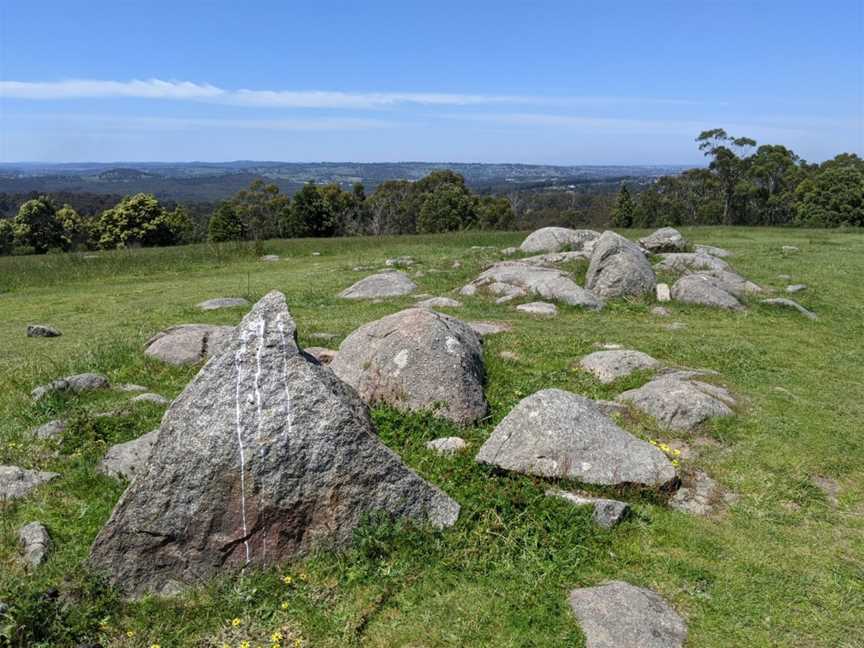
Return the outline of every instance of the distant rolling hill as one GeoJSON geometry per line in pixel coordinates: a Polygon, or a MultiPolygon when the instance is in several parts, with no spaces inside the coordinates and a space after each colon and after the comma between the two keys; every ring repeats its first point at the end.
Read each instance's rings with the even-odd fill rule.
{"type": "Polygon", "coordinates": [[[300,163],[236,161],[223,163],[68,163],[64,164],[12,163],[0,164],[0,192],[13,193],[42,192],[85,192],[103,194],[153,193],[161,199],[185,202],[215,201],[229,197],[259,178],[277,184],[282,191],[292,193],[311,180],[321,184],[334,182],[346,187],[361,181],[369,192],[386,180],[416,180],[437,169],[451,169],[463,175],[473,190],[501,193],[519,189],[602,183],[628,178],[643,180],[680,172],[685,166],[560,166],[517,164],[444,163],[415,162],[393,163],[300,163]]]}

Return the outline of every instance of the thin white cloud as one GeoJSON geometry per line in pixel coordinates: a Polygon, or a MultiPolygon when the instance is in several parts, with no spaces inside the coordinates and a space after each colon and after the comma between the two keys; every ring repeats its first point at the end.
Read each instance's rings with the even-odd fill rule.
{"type": "Polygon", "coordinates": [[[60,81],[0,81],[0,97],[11,99],[40,100],[132,98],[183,101],[200,101],[238,106],[288,108],[349,109],[380,109],[409,104],[431,106],[536,105],[616,104],[621,103],[684,105],[702,103],[694,100],[676,98],[600,97],[542,97],[538,96],[423,92],[346,92],[342,91],[225,89],[211,84],[182,81],[168,81],[157,79],[124,81],[73,79],[60,81]]]}

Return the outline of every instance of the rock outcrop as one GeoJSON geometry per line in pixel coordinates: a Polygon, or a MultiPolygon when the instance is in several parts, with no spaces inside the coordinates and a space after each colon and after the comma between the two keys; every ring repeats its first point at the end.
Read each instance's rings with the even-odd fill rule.
{"type": "Polygon", "coordinates": [[[628,376],[636,371],[658,369],[662,364],[649,355],[639,351],[623,349],[625,350],[605,350],[592,353],[582,358],[579,363],[581,368],[595,376],[602,384],[609,384],[621,378],[628,376]]]}
{"type": "Polygon", "coordinates": [[[158,430],[154,430],[128,442],[117,444],[111,447],[97,466],[97,471],[110,476],[130,480],[144,470],[158,435],[158,430]]]}
{"type": "Polygon", "coordinates": [[[647,237],[640,239],[639,243],[643,249],[652,254],[682,252],[686,251],[690,246],[689,241],[676,229],[669,227],[665,227],[657,230],[647,237]]]}
{"type": "Polygon", "coordinates": [[[458,517],[459,505],[415,474],[378,439],[366,407],[352,388],[298,349],[294,324],[282,294],[272,291],[251,309],[220,353],[211,358],[166,412],[145,470],[135,477],[91,547],[91,566],[106,573],[110,581],[130,596],[150,592],[169,593],[230,568],[277,563],[318,548],[346,545],[365,514],[379,512],[440,526],[451,525],[458,517]]]}
{"type": "Polygon", "coordinates": [[[44,525],[38,522],[32,522],[18,530],[19,543],[22,549],[22,557],[25,562],[30,568],[34,568],[40,565],[46,560],[51,549],[51,539],[47,529],[44,525]]]}
{"type": "Polygon", "coordinates": [[[24,469],[17,466],[0,465],[0,501],[17,499],[25,496],[39,486],[59,476],[57,473],[24,469]]]}
{"type": "Polygon", "coordinates": [[[534,265],[518,261],[504,261],[495,264],[481,274],[473,281],[461,289],[461,294],[468,296],[483,292],[510,299],[534,295],[550,300],[594,310],[602,308],[602,303],[595,295],[576,284],[568,274],[558,269],[534,265]]]}
{"type": "Polygon", "coordinates": [[[679,302],[737,311],[743,310],[744,306],[729,290],[729,285],[710,275],[699,273],[686,274],[676,281],[671,290],[672,299],[679,302]]]}
{"type": "Polygon", "coordinates": [[[485,371],[480,337],[470,326],[455,318],[423,308],[410,308],[362,326],[343,341],[330,367],[338,377],[354,388],[367,403],[383,402],[399,409],[412,411],[431,410],[460,425],[472,423],[485,415],[489,409],[483,391],[485,371]]]}
{"type": "Polygon", "coordinates": [[[58,393],[67,393],[78,394],[89,391],[107,389],[111,386],[108,380],[104,375],[95,373],[83,373],[68,376],[55,380],[47,384],[38,386],[30,393],[33,400],[38,401],[51,394],[58,393]]]}
{"type": "Polygon", "coordinates": [[[26,333],[27,337],[44,337],[48,338],[61,336],[63,334],[57,329],[49,325],[41,324],[29,324],[26,329],[26,333]]]}

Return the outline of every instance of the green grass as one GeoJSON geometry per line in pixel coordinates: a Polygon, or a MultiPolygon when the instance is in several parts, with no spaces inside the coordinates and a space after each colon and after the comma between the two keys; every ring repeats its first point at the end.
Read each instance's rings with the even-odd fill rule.
{"type": "MultiPolygon", "coordinates": [[[[163,327],[184,322],[237,323],[243,310],[198,313],[193,304],[215,296],[245,296],[254,301],[273,288],[285,291],[304,345],[322,345],[312,333],[336,333],[333,347],[357,326],[414,303],[411,297],[377,304],[344,302],[335,295],[368,272],[351,270],[356,266],[382,267],[384,259],[405,254],[417,259],[419,293],[451,294],[499,254],[472,246],[506,247],[522,240],[518,233],[266,242],[262,248],[201,246],[82,255],[0,258],[0,463],[57,471],[62,477],[16,503],[0,504],[0,601],[13,605],[7,618],[0,617],[0,635],[17,625],[20,645],[69,646],[96,640],[107,646],[235,646],[244,638],[264,647],[275,630],[305,646],[534,646],[583,646],[581,634],[566,604],[567,590],[614,578],[657,589],[689,620],[690,647],[809,646],[850,648],[864,645],[864,263],[864,236],[857,232],[707,228],[685,231],[694,241],[730,248],[735,268],[761,285],[781,290],[788,283],[807,283],[811,289],[794,297],[821,316],[818,321],[756,304],[740,315],[672,304],[673,318],[687,327],[670,333],[645,301],[615,301],[598,314],[561,306],[557,319],[534,318],[486,298],[465,298],[459,318],[510,321],[514,331],[485,339],[490,417],[465,431],[424,415],[405,416],[383,408],[373,412],[382,439],[425,478],[441,487],[463,505],[457,526],[441,533],[369,520],[348,553],[315,555],[303,562],[223,577],[174,599],[124,602],[84,567],[89,547],[124,487],[93,470],[107,447],[156,428],[162,410],[143,404],[126,417],[94,418],[130,397],[116,392],[32,404],[28,393],[35,385],[72,372],[103,371],[114,382],[136,382],[173,398],[196,372],[146,360],[140,350],[148,337],[163,327]],[[741,499],[719,518],[694,518],[668,509],[651,493],[616,493],[634,503],[635,516],[610,532],[591,526],[590,512],[544,496],[548,481],[495,473],[471,460],[478,447],[519,399],[545,387],[560,387],[595,398],[609,398],[648,379],[644,374],[606,387],[573,369],[573,361],[603,342],[618,342],[673,364],[710,368],[740,397],[739,415],[703,430],[718,443],[682,463],[682,470],[704,469],[741,499]],[[46,523],[55,541],[54,554],[36,573],[26,574],[16,559],[16,530],[33,519],[46,523]],[[456,433],[469,440],[471,451],[455,459],[437,458],[423,448],[427,439],[456,433]],[[63,443],[35,442],[26,433],[31,427],[60,416],[74,419],[63,443]],[[24,327],[33,322],[51,323],[65,333],[55,340],[25,338],[24,327]],[[841,486],[836,508],[810,480],[815,475],[830,477],[841,486]],[[281,254],[279,263],[257,262],[260,253],[281,254]],[[798,245],[800,254],[783,255],[781,245],[798,245]],[[499,358],[504,349],[519,354],[517,362],[499,358]]],[[[625,423],[637,435],[669,441],[674,438],[642,419],[625,423]]]]}

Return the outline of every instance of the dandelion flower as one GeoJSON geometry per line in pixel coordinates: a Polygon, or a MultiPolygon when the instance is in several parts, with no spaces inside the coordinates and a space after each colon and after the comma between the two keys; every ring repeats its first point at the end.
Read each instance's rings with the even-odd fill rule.
{"type": "Polygon", "coordinates": [[[244,640],[240,642],[239,647],[240,648],[250,648],[250,643],[248,640],[244,640]]]}
{"type": "Polygon", "coordinates": [[[293,580],[292,576],[288,575],[287,575],[283,577],[283,582],[287,585],[288,585],[292,584],[293,580]]]}
{"type": "Polygon", "coordinates": [[[282,602],[281,606],[280,606],[282,610],[286,610],[289,609],[289,604],[287,601],[283,601],[285,602],[282,602]]]}
{"type": "Polygon", "coordinates": [[[271,640],[273,643],[277,643],[283,639],[283,635],[280,631],[276,630],[278,631],[273,632],[271,636],[271,640]]]}
{"type": "Polygon", "coordinates": [[[231,621],[232,628],[233,627],[238,627],[242,624],[242,620],[239,618],[234,617],[231,621]]]}

